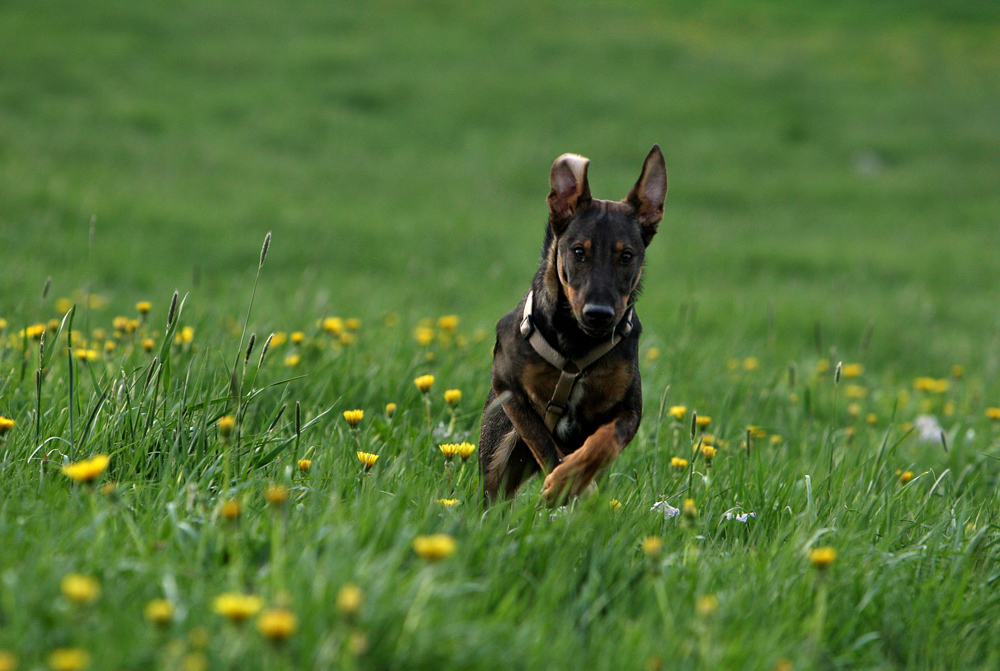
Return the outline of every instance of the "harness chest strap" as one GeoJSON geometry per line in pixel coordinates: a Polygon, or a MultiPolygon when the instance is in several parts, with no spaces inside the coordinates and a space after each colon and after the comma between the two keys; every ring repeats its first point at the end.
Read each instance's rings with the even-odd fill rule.
{"type": "Polygon", "coordinates": [[[539,355],[551,365],[561,372],[552,396],[546,407],[544,422],[550,433],[554,431],[556,425],[568,408],[568,402],[574,385],[579,375],[588,367],[613,349],[624,337],[628,336],[632,329],[633,308],[629,308],[616,329],[614,335],[606,341],[598,345],[582,357],[570,360],[558,352],[535,327],[532,319],[533,305],[533,291],[529,291],[525,302],[520,329],[522,335],[539,355]]]}

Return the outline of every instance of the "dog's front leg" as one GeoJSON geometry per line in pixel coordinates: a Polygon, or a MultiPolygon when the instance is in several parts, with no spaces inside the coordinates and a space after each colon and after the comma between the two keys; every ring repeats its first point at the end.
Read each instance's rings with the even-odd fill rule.
{"type": "Polygon", "coordinates": [[[503,403],[503,408],[518,434],[528,447],[532,454],[544,473],[548,474],[558,466],[562,459],[562,452],[540,417],[531,406],[526,396],[514,393],[508,396],[507,400],[503,403]]]}
{"type": "Polygon", "coordinates": [[[541,495],[553,504],[566,497],[578,495],[589,486],[600,471],[612,462],[635,435],[640,421],[640,413],[634,410],[629,410],[622,413],[611,422],[601,426],[585,440],[582,446],[567,456],[545,479],[541,495]]]}

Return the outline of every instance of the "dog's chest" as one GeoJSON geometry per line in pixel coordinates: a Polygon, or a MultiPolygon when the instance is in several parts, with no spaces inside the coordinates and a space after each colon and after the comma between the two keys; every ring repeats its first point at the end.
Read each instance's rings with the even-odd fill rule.
{"type": "MultiPolygon", "coordinates": [[[[624,397],[631,383],[632,368],[623,364],[598,364],[584,371],[577,377],[566,403],[567,408],[555,426],[553,432],[558,440],[565,443],[581,433],[588,434],[594,429],[593,424],[613,409],[624,397]]],[[[524,377],[525,387],[534,409],[543,418],[549,403],[553,398],[560,372],[548,363],[529,366],[524,377]]]]}

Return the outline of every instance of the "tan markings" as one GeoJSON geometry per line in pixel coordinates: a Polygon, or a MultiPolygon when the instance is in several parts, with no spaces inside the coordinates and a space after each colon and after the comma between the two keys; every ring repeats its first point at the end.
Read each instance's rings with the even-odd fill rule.
{"type": "Polygon", "coordinates": [[[576,496],[586,489],[601,470],[617,457],[622,448],[617,433],[616,421],[603,425],[588,438],[581,447],[567,456],[560,465],[546,477],[543,486],[542,495],[549,500],[559,499],[566,496],[576,496]]]}
{"type": "Polygon", "coordinates": [[[558,296],[559,276],[559,263],[557,251],[557,244],[554,240],[550,247],[546,262],[546,271],[544,277],[544,281],[545,295],[536,298],[539,302],[540,307],[544,308],[548,311],[552,311],[558,296]]]}
{"type": "Polygon", "coordinates": [[[579,292],[575,291],[568,281],[565,276],[565,268],[560,254],[557,258],[557,273],[558,279],[569,302],[574,315],[578,321],[582,318],[582,312],[583,306],[579,292]]]}
{"type": "Polygon", "coordinates": [[[585,240],[583,243],[583,247],[585,251],[585,253],[589,255],[591,250],[592,244],[590,240],[585,240]]]}
{"type": "Polygon", "coordinates": [[[618,242],[616,246],[616,251],[620,253],[624,250],[625,246],[625,242],[618,242]]]}

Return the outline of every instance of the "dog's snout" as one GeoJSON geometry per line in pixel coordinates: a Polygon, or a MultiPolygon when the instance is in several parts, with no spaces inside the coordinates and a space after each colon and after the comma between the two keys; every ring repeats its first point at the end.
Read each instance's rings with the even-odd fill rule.
{"type": "Polygon", "coordinates": [[[584,307],[582,313],[585,322],[590,326],[599,328],[610,326],[615,316],[615,311],[613,307],[609,305],[591,303],[587,303],[584,307]]]}

